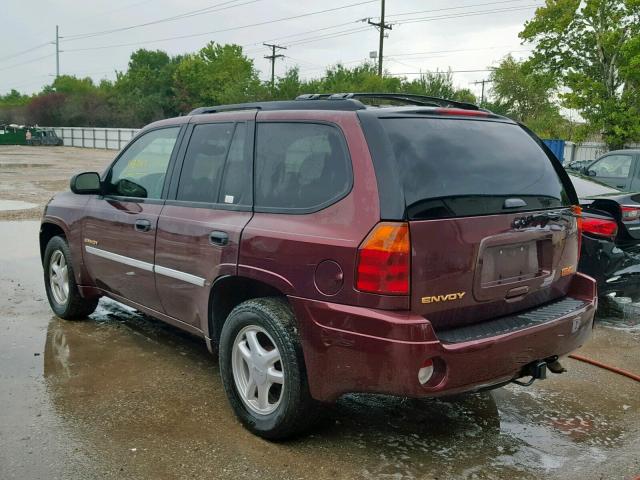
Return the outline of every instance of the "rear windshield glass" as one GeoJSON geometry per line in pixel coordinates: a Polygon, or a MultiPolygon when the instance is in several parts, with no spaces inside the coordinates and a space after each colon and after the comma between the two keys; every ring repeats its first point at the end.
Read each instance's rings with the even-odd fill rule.
{"type": "Polygon", "coordinates": [[[381,118],[382,125],[393,150],[405,197],[407,218],[412,219],[423,219],[481,215],[553,208],[570,205],[569,197],[551,161],[537,143],[517,125],[499,122],[435,118],[407,118],[381,118]]]}

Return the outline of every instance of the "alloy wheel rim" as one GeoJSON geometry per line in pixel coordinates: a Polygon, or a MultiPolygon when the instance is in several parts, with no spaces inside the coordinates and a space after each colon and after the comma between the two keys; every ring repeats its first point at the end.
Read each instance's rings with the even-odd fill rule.
{"type": "Polygon", "coordinates": [[[49,265],[49,279],[51,292],[55,302],[61,305],[65,305],[68,299],[69,293],[68,267],[64,255],[61,250],[56,250],[51,257],[49,265]]]}
{"type": "Polygon", "coordinates": [[[240,330],[233,343],[232,356],[232,371],[237,392],[245,405],[253,412],[260,415],[268,415],[277,409],[282,399],[285,386],[285,381],[281,355],[271,336],[262,327],[251,325],[240,330]]]}

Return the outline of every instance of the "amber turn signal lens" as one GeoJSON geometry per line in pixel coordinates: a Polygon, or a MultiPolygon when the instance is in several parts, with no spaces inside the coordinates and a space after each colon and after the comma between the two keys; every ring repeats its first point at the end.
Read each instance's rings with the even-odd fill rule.
{"type": "Polygon", "coordinates": [[[377,225],[364,240],[358,250],[356,278],[356,288],[362,291],[381,294],[396,295],[405,295],[409,294],[410,270],[410,243],[409,228],[407,223],[393,222],[382,222],[377,225]]]}

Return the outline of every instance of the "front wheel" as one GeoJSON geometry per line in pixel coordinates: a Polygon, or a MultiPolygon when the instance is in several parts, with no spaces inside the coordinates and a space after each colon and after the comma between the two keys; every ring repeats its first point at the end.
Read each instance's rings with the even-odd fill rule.
{"type": "Polygon", "coordinates": [[[281,439],[300,433],[312,425],[319,415],[319,407],[312,399],[309,393],[302,351],[295,327],[295,319],[289,306],[284,300],[273,298],[261,298],[240,303],[230,314],[223,327],[219,350],[221,374],[225,390],[234,411],[244,426],[257,435],[269,439],[281,439]]]}
{"type": "Polygon", "coordinates": [[[54,236],[49,241],[45,249],[43,266],[45,287],[50,306],[57,316],[64,319],[78,319],[85,318],[96,310],[98,298],[83,298],[80,293],[75,280],[70,251],[65,238],[58,236],[54,236]]]}

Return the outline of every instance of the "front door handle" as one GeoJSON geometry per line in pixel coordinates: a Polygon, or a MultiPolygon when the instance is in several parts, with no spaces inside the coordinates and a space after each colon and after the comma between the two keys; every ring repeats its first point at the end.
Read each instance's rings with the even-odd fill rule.
{"type": "Polygon", "coordinates": [[[615,187],[622,189],[623,189],[627,186],[625,185],[618,185],[615,187]]]}
{"type": "Polygon", "coordinates": [[[228,243],[229,238],[227,233],[222,231],[212,231],[209,236],[210,243],[214,245],[223,246],[227,245],[228,243]]]}
{"type": "Polygon", "coordinates": [[[135,223],[134,227],[136,231],[141,232],[146,232],[150,231],[151,227],[151,223],[149,220],[143,219],[137,219],[135,223]]]}

